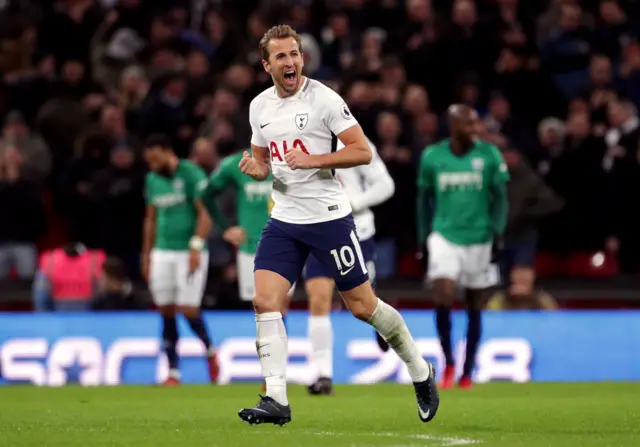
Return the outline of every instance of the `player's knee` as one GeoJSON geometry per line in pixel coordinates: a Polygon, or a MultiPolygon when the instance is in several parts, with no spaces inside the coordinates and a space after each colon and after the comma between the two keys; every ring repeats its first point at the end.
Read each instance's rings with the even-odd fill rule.
{"type": "Polygon", "coordinates": [[[173,305],[164,305],[162,306],[158,306],[158,310],[160,314],[164,317],[172,317],[176,315],[176,307],[173,305]]]}
{"type": "Polygon", "coordinates": [[[269,312],[281,312],[281,307],[282,303],[280,299],[272,294],[256,292],[256,294],[253,300],[253,305],[254,309],[257,314],[269,312]]]}
{"type": "Polygon", "coordinates": [[[287,296],[282,302],[280,306],[280,311],[283,316],[287,315],[289,311],[290,307],[290,302],[291,298],[287,295],[287,296]]]}
{"type": "Polygon", "coordinates": [[[307,293],[309,301],[309,310],[312,316],[324,316],[330,313],[333,296],[333,280],[324,278],[316,278],[318,279],[309,280],[306,285],[307,293]]]}
{"type": "Polygon", "coordinates": [[[309,311],[312,316],[324,316],[330,313],[332,300],[332,296],[328,294],[326,295],[309,295],[309,311]]]}
{"type": "Polygon", "coordinates": [[[184,315],[184,317],[188,319],[192,319],[197,318],[200,314],[200,310],[198,307],[188,306],[180,306],[178,309],[179,312],[184,315]]]}
{"type": "Polygon", "coordinates": [[[455,285],[453,281],[446,279],[439,279],[434,281],[434,301],[437,306],[452,307],[454,303],[455,297],[455,285]]]}
{"type": "Polygon", "coordinates": [[[362,321],[369,321],[376,309],[378,303],[378,299],[368,282],[347,292],[341,292],[344,300],[347,307],[354,317],[362,321]]]}

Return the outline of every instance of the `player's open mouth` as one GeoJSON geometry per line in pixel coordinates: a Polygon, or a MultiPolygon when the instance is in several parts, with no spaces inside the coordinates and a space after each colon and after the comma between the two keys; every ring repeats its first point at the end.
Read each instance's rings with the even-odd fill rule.
{"type": "Polygon", "coordinates": [[[283,79],[284,84],[288,86],[295,86],[297,82],[297,75],[295,70],[287,70],[289,71],[285,71],[283,79]]]}

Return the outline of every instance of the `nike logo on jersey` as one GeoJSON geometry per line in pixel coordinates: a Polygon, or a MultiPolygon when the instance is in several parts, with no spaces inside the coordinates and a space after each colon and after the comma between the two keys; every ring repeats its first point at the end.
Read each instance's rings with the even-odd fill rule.
{"type": "Polygon", "coordinates": [[[340,274],[342,276],[348,275],[347,274],[356,266],[352,266],[352,267],[346,270],[342,271],[341,269],[340,274]]]}
{"type": "Polygon", "coordinates": [[[261,129],[269,125],[270,124],[272,123],[267,123],[265,124],[261,124],[260,127],[261,129]]]}
{"type": "Polygon", "coordinates": [[[422,421],[423,419],[423,421],[427,420],[430,414],[430,410],[428,410],[425,412],[418,406],[419,415],[422,421]]]}

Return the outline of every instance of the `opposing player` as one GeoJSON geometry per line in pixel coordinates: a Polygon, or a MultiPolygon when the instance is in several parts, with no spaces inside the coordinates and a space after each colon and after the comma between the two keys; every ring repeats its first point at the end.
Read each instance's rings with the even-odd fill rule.
{"type": "MultiPolygon", "coordinates": [[[[370,207],[383,203],[394,195],[395,185],[384,163],[378,156],[375,146],[367,140],[372,152],[371,164],[356,166],[349,169],[339,169],[334,173],[344,189],[351,206],[361,250],[370,281],[373,287],[375,280],[375,229],[374,216],[370,207]]],[[[312,395],[325,395],[332,394],[333,358],[333,334],[330,316],[334,287],[334,279],[331,271],[325,268],[321,262],[313,256],[309,256],[303,274],[309,305],[310,316],[308,326],[308,333],[312,348],[311,362],[318,375],[317,380],[307,388],[312,395]]],[[[385,351],[388,346],[376,331],[378,342],[385,351]]],[[[339,151],[343,145],[339,143],[339,151]]]]}
{"type": "Polygon", "coordinates": [[[145,190],[147,209],[144,224],[142,267],[143,274],[148,283],[155,303],[163,319],[163,343],[169,364],[169,376],[165,382],[166,385],[178,385],[180,381],[177,350],[178,334],[176,315],[181,312],[186,318],[191,328],[203,343],[206,349],[210,379],[215,383],[219,371],[215,350],[200,311],[208,267],[208,254],[205,241],[213,224],[201,200],[201,195],[207,183],[205,173],[191,161],[178,159],[172,149],[171,144],[165,136],[155,135],[148,138],[144,154],[151,171],[147,176],[145,190]]]}
{"type": "Polygon", "coordinates": [[[509,177],[506,165],[498,148],[493,145],[475,138],[474,131],[477,113],[465,105],[451,105],[448,111],[451,138],[428,147],[422,153],[418,177],[418,240],[424,242],[428,255],[428,279],[433,283],[436,305],[436,324],[446,362],[442,388],[451,388],[455,380],[455,367],[451,343],[451,313],[457,284],[464,288],[468,315],[468,325],[465,364],[459,383],[460,388],[470,388],[476,353],[481,335],[481,310],[484,304],[485,290],[498,282],[498,274],[495,264],[501,239],[505,229],[508,209],[506,186],[509,177]]]}
{"type": "MultiPolygon", "coordinates": [[[[242,301],[252,301],[255,295],[255,288],[253,271],[256,251],[260,237],[269,217],[273,203],[271,199],[272,181],[271,174],[265,181],[257,181],[242,173],[239,167],[239,163],[242,159],[244,153],[238,152],[223,159],[218,167],[211,175],[204,193],[206,207],[218,227],[223,230],[223,239],[238,248],[237,261],[239,295],[242,301]],[[236,192],[237,225],[230,226],[225,216],[216,205],[215,196],[232,187],[236,192]]],[[[287,308],[286,302],[282,308],[287,308]]]]}
{"type": "Polygon", "coordinates": [[[414,383],[420,419],[426,422],[435,416],[439,402],[432,365],[423,359],[400,314],[375,296],[370,284],[347,197],[335,176],[335,169],[368,164],[373,156],[361,128],[339,95],[321,83],[302,76],[303,58],[299,35],[288,26],[277,26],[270,29],[260,41],[259,48],[264,68],[271,76],[275,85],[257,96],[250,105],[250,122],[252,130],[251,153],[245,152],[239,165],[242,172],[257,180],[265,180],[273,170],[273,199],[275,204],[257,248],[255,267],[256,294],[254,299],[257,327],[257,350],[266,384],[266,394],[255,407],[239,410],[239,418],[250,423],[286,424],[292,418],[286,390],[287,337],[280,310],[280,306],[292,284],[297,280],[309,254],[313,254],[331,274],[347,306],[354,316],[372,325],[405,362],[414,383]],[[345,145],[344,149],[336,151],[338,139],[345,145]]]}

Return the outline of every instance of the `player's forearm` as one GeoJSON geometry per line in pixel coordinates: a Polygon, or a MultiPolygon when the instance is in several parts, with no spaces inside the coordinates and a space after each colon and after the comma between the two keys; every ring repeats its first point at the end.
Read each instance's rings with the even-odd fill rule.
{"type": "Polygon", "coordinates": [[[372,159],[372,153],[368,145],[362,145],[358,143],[354,143],[347,146],[341,150],[328,154],[323,154],[311,155],[311,164],[313,168],[324,169],[336,169],[349,168],[357,166],[366,165],[370,163],[372,159]]]}
{"type": "Polygon", "coordinates": [[[197,219],[196,226],[194,234],[194,238],[204,241],[208,238],[211,231],[213,225],[212,220],[204,206],[198,210],[198,214],[197,219]]]}
{"type": "Polygon", "coordinates": [[[210,199],[205,202],[206,209],[210,216],[212,220],[212,226],[214,225],[218,230],[223,231],[231,227],[228,220],[218,205],[217,201],[215,197],[211,197],[210,199]]]}
{"type": "Polygon", "coordinates": [[[266,180],[269,176],[271,172],[271,162],[270,155],[269,151],[265,148],[260,148],[252,145],[252,158],[258,162],[258,174],[250,176],[254,179],[260,181],[266,180]]]}
{"type": "Polygon", "coordinates": [[[212,220],[212,226],[215,226],[218,230],[223,231],[230,227],[229,223],[226,217],[218,205],[217,201],[217,197],[222,191],[211,186],[211,183],[204,192],[202,201],[208,213],[212,220]]]}
{"type": "Polygon", "coordinates": [[[142,254],[148,255],[151,251],[153,247],[155,240],[155,219],[147,217],[144,221],[143,228],[143,235],[142,254]]]}
{"type": "Polygon", "coordinates": [[[355,212],[378,205],[386,201],[392,197],[395,191],[395,184],[392,178],[389,175],[380,177],[363,192],[361,193],[350,194],[349,197],[354,213],[355,212]]]}
{"type": "Polygon", "coordinates": [[[494,233],[501,235],[504,234],[508,216],[508,202],[506,184],[504,183],[499,183],[493,186],[491,206],[491,214],[494,233]]]}
{"type": "Polygon", "coordinates": [[[417,202],[417,231],[418,243],[422,244],[426,241],[427,237],[431,230],[431,226],[433,213],[431,199],[431,194],[429,190],[423,188],[419,188],[417,202]]]}

